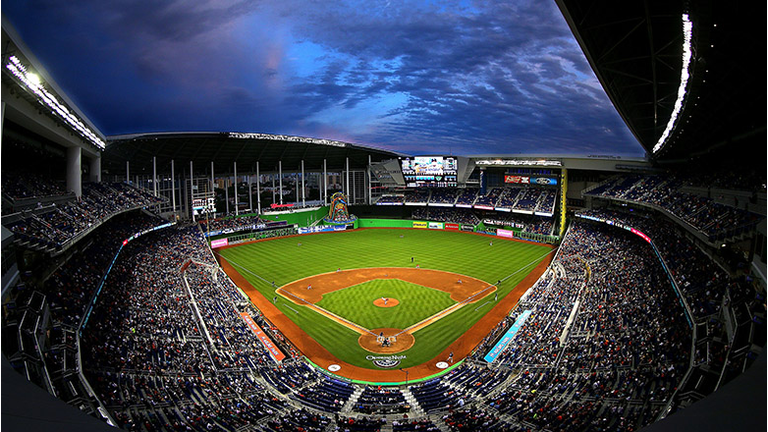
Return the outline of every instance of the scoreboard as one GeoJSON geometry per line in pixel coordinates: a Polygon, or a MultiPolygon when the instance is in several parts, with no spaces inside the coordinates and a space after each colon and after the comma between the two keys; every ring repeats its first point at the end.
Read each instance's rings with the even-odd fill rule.
{"type": "Polygon", "coordinates": [[[406,157],[400,158],[402,172],[406,187],[456,187],[458,175],[458,161],[456,157],[433,156],[417,156],[413,157],[406,157]]]}

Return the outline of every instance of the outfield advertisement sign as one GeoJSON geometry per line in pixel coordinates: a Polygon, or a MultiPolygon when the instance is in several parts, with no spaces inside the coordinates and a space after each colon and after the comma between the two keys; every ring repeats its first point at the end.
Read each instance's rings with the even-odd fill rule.
{"type": "Polygon", "coordinates": [[[217,248],[225,246],[229,245],[228,244],[228,238],[222,238],[224,239],[213,240],[211,243],[211,248],[217,248]]]}
{"type": "Polygon", "coordinates": [[[346,230],[346,225],[321,225],[317,226],[302,228],[298,228],[298,233],[301,234],[317,233],[324,232],[331,232],[342,231],[346,230]]]}
{"type": "Polygon", "coordinates": [[[428,228],[431,229],[443,229],[444,224],[441,222],[429,222],[428,224],[428,228]]]}
{"type": "Polygon", "coordinates": [[[248,326],[256,335],[267,350],[278,363],[284,359],[285,359],[285,355],[277,348],[271,340],[253,320],[251,316],[247,313],[241,313],[241,316],[244,320],[248,326]]]}
{"type": "Polygon", "coordinates": [[[451,223],[445,223],[445,225],[444,225],[446,230],[454,230],[456,231],[460,229],[460,225],[459,224],[451,223]]]}
{"type": "Polygon", "coordinates": [[[532,310],[525,310],[516,320],[512,327],[511,327],[484,358],[485,361],[489,363],[493,362],[512,340],[520,328],[531,314],[532,310]]]}
{"type": "Polygon", "coordinates": [[[499,228],[496,232],[497,236],[501,237],[510,238],[514,238],[514,231],[499,228]]]}
{"type": "Polygon", "coordinates": [[[232,228],[228,228],[220,230],[213,230],[205,232],[204,235],[207,237],[211,237],[220,235],[225,234],[230,234],[243,231],[259,231],[264,230],[270,228],[275,228],[285,226],[287,226],[287,221],[278,221],[255,224],[244,225],[232,228]]]}
{"type": "Polygon", "coordinates": [[[416,221],[414,221],[413,224],[413,228],[427,229],[428,227],[428,222],[416,221]]]}
{"type": "Polygon", "coordinates": [[[518,176],[514,175],[505,175],[504,178],[505,183],[518,184],[527,184],[550,185],[557,185],[558,183],[556,178],[542,177],[518,176]]]}

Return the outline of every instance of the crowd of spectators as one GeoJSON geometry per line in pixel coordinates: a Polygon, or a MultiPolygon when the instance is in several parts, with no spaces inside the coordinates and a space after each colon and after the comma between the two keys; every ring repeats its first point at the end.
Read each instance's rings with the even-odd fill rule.
{"type": "Polygon", "coordinates": [[[443,222],[462,224],[474,226],[480,222],[479,218],[469,209],[458,209],[426,207],[421,207],[416,209],[412,213],[412,219],[443,222]]]}
{"type": "Polygon", "coordinates": [[[553,222],[552,218],[548,217],[511,213],[494,212],[486,212],[481,215],[483,222],[487,225],[512,228],[519,228],[526,232],[547,235],[551,235],[553,228],[553,222]]]}
{"type": "MultiPolygon", "coordinates": [[[[354,385],[326,377],[299,360],[300,353],[242,295],[217,265],[206,245],[199,225],[167,228],[141,237],[125,245],[120,259],[114,264],[82,335],[83,371],[98,396],[121,427],[128,430],[255,430],[356,431],[379,430],[387,423],[379,418],[353,418],[338,414],[344,406],[366,414],[402,413],[410,410],[401,391],[368,387],[353,401],[354,385]],[[241,317],[242,312],[249,314],[289,358],[278,364],[241,317]]],[[[573,223],[550,268],[528,292],[513,314],[492,331],[474,357],[444,376],[408,388],[424,411],[438,414],[451,431],[494,430],[632,431],[654,421],[671,400],[688,366],[692,343],[691,328],[673,288],[650,244],[628,231],[578,220],[573,223]],[[488,346],[526,309],[532,313],[491,368],[480,360],[488,346]]],[[[89,235],[82,251],[61,267],[45,284],[54,321],[72,330],[82,319],[93,294],[122,240],[161,221],[138,212],[113,218],[89,235]]],[[[724,302],[749,295],[699,249],[670,227],[649,219],[628,216],[623,219],[652,237],[666,239],[656,245],[691,309],[694,321],[717,335],[725,331],[714,318],[724,302]]],[[[476,224],[480,221],[470,210],[422,207],[413,212],[414,219],[476,224]]],[[[430,420],[417,418],[392,421],[393,431],[439,430],[430,420]]],[[[715,344],[710,351],[697,350],[694,362],[727,362],[727,347],[715,344]]],[[[74,363],[70,351],[49,353],[52,366],[63,368],[74,363]]],[[[107,197],[107,190],[100,186],[89,188],[91,194],[107,197]]],[[[70,339],[72,334],[57,329],[52,337],[70,339]]],[[[238,219],[226,219],[217,228],[227,228],[238,219]]],[[[504,198],[507,189],[498,191],[497,199],[504,198]]],[[[593,210],[592,216],[608,216],[593,210]]],[[[523,189],[518,198],[529,196],[523,189]]]]}
{"type": "Polygon", "coordinates": [[[753,226],[760,220],[759,216],[750,212],[716,202],[712,199],[683,191],[683,187],[691,184],[679,176],[669,175],[625,175],[612,178],[588,192],[588,195],[625,200],[651,205],[664,210],[689,224],[692,228],[701,232],[712,240],[724,238],[741,233],[753,226]]]}
{"type": "Polygon", "coordinates": [[[404,195],[404,202],[406,205],[411,204],[425,204],[429,201],[430,195],[430,189],[422,188],[418,188],[407,191],[404,195]]]}
{"type": "Polygon", "coordinates": [[[527,187],[516,186],[512,187],[492,187],[484,194],[480,194],[480,189],[474,188],[426,188],[409,190],[401,194],[385,194],[377,200],[377,205],[428,205],[432,207],[491,208],[508,212],[514,210],[530,213],[554,213],[556,203],[557,189],[540,187],[527,187]]]}
{"type": "Polygon", "coordinates": [[[461,191],[457,198],[456,203],[456,207],[462,206],[466,207],[468,206],[472,206],[477,198],[479,193],[479,189],[469,188],[461,190],[461,191]]]}
{"type": "Polygon", "coordinates": [[[693,383],[688,385],[704,395],[714,390],[714,382],[730,379],[739,374],[754,358],[745,354],[744,347],[750,344],[750,338],[763,323],[755,319],[755,312],[764,311],[764,302],[754,292],[747,277],[739,274],[732,275],[715,262],[686,236],[680,227],[671,222],[638,212],[625,213],[603,210],[582,210],[579,215],[595,218],[638,230],[650,237],[674,279],[691,313],[692,319],[699,329],[693,364],[699,369],[692,372],[699,375],[702,379],[692,379],[693,383]],[[742,323],[737,327],[731,326],[730,332],[725,324],[726,318],[733,323],[742,323]],[[706,377],[712,374],[717,378],[706,377]]]}
{"type": "Polygon", "coordinates": [[[374,413],[379,414],[404,413],[410,411],[410,406],[406,401],[402,393],[397,388],[366,386],[354,405],[354,410],[358,412],[370,414],[374,413]]]}
{"type": "Polygon", "coordinates": [[[93,227],[97,226],[114,215],[129,210],[158,204],[161,200],[145,192],[123,183],[84,183],[82,197],[78,200],[73,200],[58,205],[54,203],[31,210],[25,210],[3,220],[7,228],[16,234],[18,241],[25,243],[29,248],[59,249],[93,227]]]}
{"type": "MultiPolygon", "coordinates": [[[[261,368],[268,372],[280,369],[239,314],[245,312],[257,317],[257,312],[243,301],[239,294],[220,279],[221,275],[197,227],[171,227],[139,238],[125,246],[125,258],[115,263],[82,337],[84,370],[101,400],[120,421],[122,427],[131,428],[157,419],[175,429],[220,427],[225,430],[234,430],[244,425],[278,413],[287,405],[284,401],[267,391],[267,384],[257,377],[261,368]]],[[[281,373],[272,380],[280,381],[281,373]]]]}
{"type": "Polygon", "coordinates": [[[248,215],[246,216],[210,219],[205,218],[201,218],[198,222],[203,232],[216,231],[222,231],[229,230],[230,232],[234,232],[247,229],[252,229],[254,226],[268,222],[262,219],[257,215],[248,215]]]}
{"type": "Polygon", "coordinates": [[[404,195],[400,194],[385,194],[378,199],[376,203],[378,205],[402,205],[405,201],[404,195]]]}
{"type": "Polygon", "coordinates": [[[519,424],[531,424],[551,430],[634,430],[654,420],[664,407],[688,366],[691,343],[691,331],[662,267],[648,245],[637,236],[610,228],[575,222],[562,244],[550,274],[540,280],[519,307],[531,308],[532,312],[513,340],[497,359],[503,366],[518,371],[519,375],[499,393],[487,400],[489,408],[508,416],[519,424]],[[606,416],[605,412],[615,412],[617,416],[606,416]]]}
{"type": "Polygon", "coordinates": [[[46,175],[22,171],[15,171],[3,170],[2,175],[2,187],[3,195],[13,200],[48,197],[66,195],[65,185],[63,181],[58,181],[46,175]]]}
{"type": "Polygon", "coordinates": [[[455,188],[433,188],[431,194],[429,204],[437,204],[448,205],[453,206],[456,202],[457,198],[459,194],[460,190],[455,188]]]}

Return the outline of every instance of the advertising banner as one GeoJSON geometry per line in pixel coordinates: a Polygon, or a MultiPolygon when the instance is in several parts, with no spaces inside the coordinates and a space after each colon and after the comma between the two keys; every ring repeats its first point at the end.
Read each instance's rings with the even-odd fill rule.
{"type": "Polygon", "coordinates": [[[512,327],[509,329],[499,341],[484,358],[484,360],[490,363],[494,361],[514,337],[515,335],[530,315],[532,311],[526,309],[516,320],[512,327]]]}
{"type": "Polygon", "coordinates": [[[458,230],[460,229],[460,225],[459,224],[451,223],[445,223],[445,229],[448,230],[458,230]]]}
{"type": "Polygon", "coordinates": [[[557,185],[558,183],[557,178],[543,177],[517,176],[516,175],[504,175],[504,183],[521,184],[527,184],[550,185],[557,185]]]}
{"type": "Polygon", "coordinates": [[[500,237],[510,238],[514,238],[514,231],[503,229],[497,229],[496,234],[500,237]]]}
{"type": "Polygon", "coordinates": [[[324,232],[329,232],[342,231],[346,230],[346,225],[320,225],[316,226],[302,228],[298,228],[298,233],[301,234],[315,233],[324,232]]]}
{"type": "Polygon", "coordinates": [[[428,224],[427,222],[419,221],[414,221],[413,224],[413,228],[419,228],[424,229],[428,228],[428,224]]]}
{"type": "Polygon", "coordinates": [[[533,183],[541,185],[557,185],[557,179],[555,178],[541,177],[536,177],[538,178],[533,178],[531,179],[531,183],[533,183]]]}
{"type": "Polygon", "coordinates": [[[241,316],[248,326],[256,335],[267,350],[278,363],[284,359],[285,359],[285,355],[277,348],[271,340],[253,320],[251,316],[247,313],[241,313],[241,316]]]}
{"type": "Polygon", "coordinates": [[[431,229],[443,229],[443,223],[439,222],[429,222],[428,224],[428,228],[431,229]]]}
{"type": "Polygon", "coordinates": [[[504,178],[505,183],[522,184],[529,184],[531,179],[527,176],[526,176],[505,175],[505,180],[504,178]]]}
{"type": "Polygon", "coordinates": [[[224,239],[213,240],[211,243],[211,248],[217,248],[225,246],[229,245],[228,244],[228,238],[222,238],[224,239]]]}

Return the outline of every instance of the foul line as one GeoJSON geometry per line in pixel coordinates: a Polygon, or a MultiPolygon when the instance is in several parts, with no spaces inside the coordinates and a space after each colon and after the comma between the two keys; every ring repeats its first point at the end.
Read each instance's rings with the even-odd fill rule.
{"type": "MultiPolygon", "coordinates": [[[[445,309],[403,330],[394,336],[396,337],[404,333],[412,334],[443,318],[468,304],[471,300],[492,288],[497,288],[496,284],[490,285],[456,304],[452,305],[445,309]]],[[[367,333],[377,337],[377,335],[368,329],[337,315],[287,291],[278,288],[276,291],[282,291],[278,294],[286,293],[303,302],[310,308],[323,315],[361,334],[367,333]]],[[[499,280],[503,282],[531,266],[539,262],[548,255],[556,250],[553,249],[530,262],[516,271],[499,280]]],[[[226,260],[231,264],[243,269],[248,273],[260,279],[266,283],[270,282],[246,268],[231,260],[226,260]]],[[[490,302],[486,302],[475,309],[475,311],[486,304],[490,302]]],[[[215,254],[221,256],[216,251],[215,254]]],[[[291,308],[294,312],[298,312],[291,308]]]]}
{"type": "MultiPolygon", "coordinates": [[[[376,336],[376,334],[369,330],[340,316],[334,314],[307,301],[287,291],[277,288],[275,292],[280,295],[288,294],[297,299],[305,303],[305,306],[310,308],[332,320],[333,320],[358,333],[363,334],[367,333],[376,336]]],[[[243,266],[232,260],[226,259],[229,263],[242,269],[246,272],[256,277],[269,284],[270,282],[243,266]]],[[[284,305],[287,307],[298,314],[296,310],[287,305],[284,305]]]]}
{"type": "MultiPolygon", "coordinates": [[[[415,324],[407,328],[396,335],[397,336],[403,333],[407,333],[412,334],[443,318],[449,314],[454,312],[471,302],[472,299],[492,288],[496,288],[496,285],[491,285],[474,294],[461,302],[451,306],[415,324]]],[[[525,269],[539,263],[541,260],[554,251],[553,249],[537,258],[521,268],[500,280],[502,282],[519,273],[525,269]]]]}

